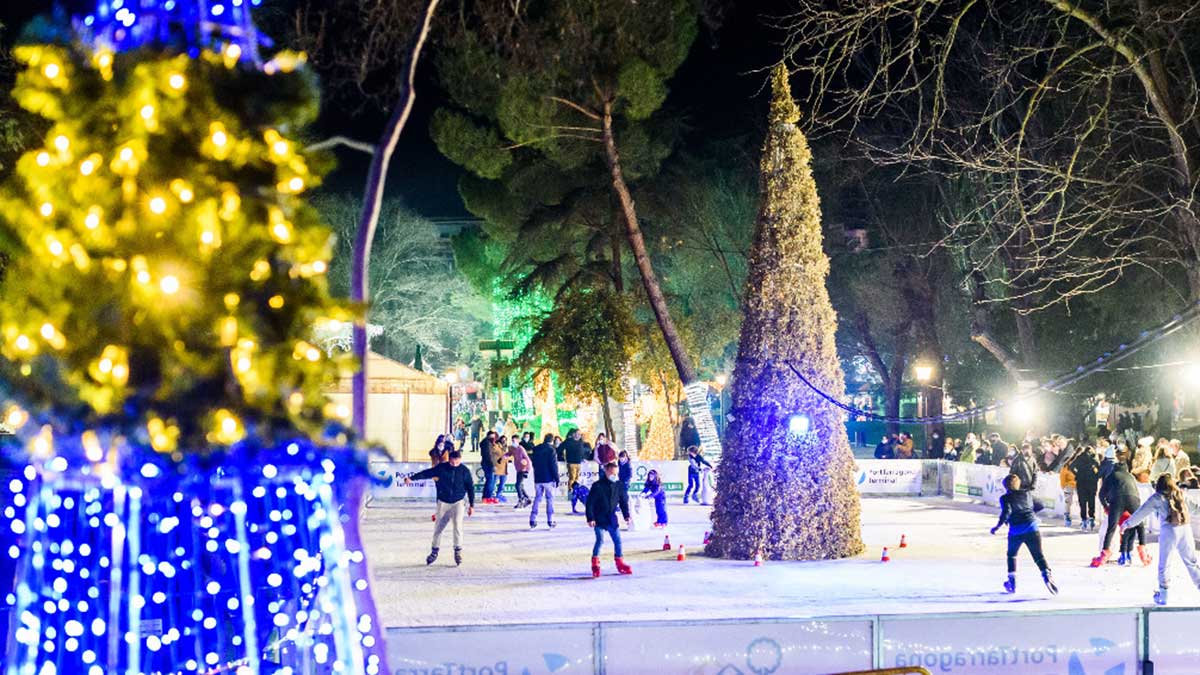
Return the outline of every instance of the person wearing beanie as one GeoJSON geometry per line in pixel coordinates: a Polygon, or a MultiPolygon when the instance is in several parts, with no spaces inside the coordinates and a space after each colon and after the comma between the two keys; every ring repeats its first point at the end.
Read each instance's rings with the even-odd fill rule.
{"type": "Polygon", "coordinates": [[[464,513],[467,517],[473,515],[474,497],[474,482],[469,469],[462,465],[461,453],[455,450],[447,453],[447,461],[405,478],[403,483],[410,484],[414,481],[430,479],[434,480],[437,494],[437,509],[431,551],[426,560],[426,565],[431,565],[438,557],[442,533],[448,524],[452,526],[455,565],[462,565],[463,529],[464,513]]]}
{"type": "Polygon", "coordinates": [[[1090,446],[1085,446],[1074,457],[1067,462],[1067,466],[1074,476],[1080,511],[1081,531],[1095,531],[1095,504],[1099,479],[1100,465],[1094,449],[1090,446]]]}

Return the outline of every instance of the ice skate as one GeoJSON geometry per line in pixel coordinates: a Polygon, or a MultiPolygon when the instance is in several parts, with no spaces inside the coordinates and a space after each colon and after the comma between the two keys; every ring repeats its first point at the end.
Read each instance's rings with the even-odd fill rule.
{"type": "Polygon", "coordinates": [[[1065,518],[1065,527],[1069,527],[1068,528],[1072,527],[1072,520],[1069,514],[1065,518]]]}
{"type": "Polygon", "coordinates": [[[614,559],[615,565],[619,573],[623,575],[630,575],[633,573],[631,568],[625,563],[622,557],[615,557],[614,559]]]}
{"type": "Polygon", "coordinates": [[[1012,594],[1015,593],[1016,586],[1015,575],[1009,575],[1009,576],[1003,585],[1006,593],[1012,594]]]}
{"type": "Polygon", "coordinates": [[[599,577],[601,575],[600,558],[594,555],[591,559],[591,567],[592,577],[595,578],[599,577]]]}
{"type": "Polygon", "coordinates": [[[1058,588],[1054,581],[1050,570],[1043,571],[1043,579],[1046,587],[1052,595],[1058,595],[1058,588]]]}
{"type": "Polygon", "coordinates": [[[556,527],[556,522],[554,521],[550,521],[548,522],[548,526],[551,530],[552,529],[556,527]]]}
{"type": "Polygon", "coordinates": [[[1127,552],[1122,551],[1119,555],[1117,563],[1120,566],[1128,566],[1130,561],[1130,556],[1127,552]]]}
{"type": "Polygon", "coordinates": [[[1159,588],[1154,594],[1153,599],[1156,605],[1165,606],[1168,601],[1168,588],[1159,588]]]}
{"type": "Polygon", "coordinates": [[[1153,560],[1153,556],[1146,550],[1145,546],[1139,544],[1137,547],[1137,553],[1143,566],[1148,566],[1152,564],[1153,560]]]}
{"type": "Polygon", "coordinates": [[[529,523],[530,529],[536,529],[536,522],[532,520],[529,523]]]}
{"type": "Polygon", "coordinates": [[[454,556],[455,564],[459,566],[463,563],[462,553],[462,548],[454,548],[454,556]]]}
{"type": "Polygon", "coordinates": [[[1106,549],[1101,551],[1101,554],[1091,560],[1090,567],[1097,568],[1101,567],[1108,562],[1112,552],[1106,549]]]}
{"type": "Polygon", "coordinates": [[[433,548],[429,554],[426,559],[426,564],[431,565],[435,562],[438,557],[439,549],[433,548]]]}

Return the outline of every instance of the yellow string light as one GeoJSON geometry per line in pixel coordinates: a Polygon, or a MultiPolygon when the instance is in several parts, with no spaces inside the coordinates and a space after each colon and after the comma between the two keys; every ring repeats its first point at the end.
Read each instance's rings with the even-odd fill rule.
{"type": "Polygon", "coordinates": [[[159,281],[160,288],[164,294],[173,295],[179,292],[180,288],[180,283],[177,277],[173,275],[166,275],[159,281]]]}

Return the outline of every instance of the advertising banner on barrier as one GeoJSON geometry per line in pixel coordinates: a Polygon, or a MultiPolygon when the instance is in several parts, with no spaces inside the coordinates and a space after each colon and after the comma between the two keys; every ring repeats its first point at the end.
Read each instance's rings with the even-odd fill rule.
{"type": "Polygon", "coordinates": [[[593,673],[595,662],[593,624],[586,624],[580,627],[520,626],[455,630],[387,629],[385,634],[389,663],[394,675],[458,675],[466,673],[477,675],[527,675],[593,673]]]}
{"type": "Polygon", "coordinates": [[[857,470],[856,483],[860,494],[895,494],[918,495],[922,493],[923,470],[923,460],[899,459],[897,460],[856,460],[857,470]]]}
{"type": "Polygon", "coordinates": [[[607,673],[653,673],[667,675],[726,675],[760,673],[795,673],[810,674],[856,671],[870,669],[873,656],[872,625],[869,620],[819,620],[811,621],[693,623],[686,625],[635,626],[603,625],[603,644],[616,646],[603,654],[607,673]]]}
{"type": "Polygon", "coordinates": [[[952,618],[902,617],[881,618],[882,667],[922,666],[934,674],[943,673],[958,675],[993,675],[997,674],[1080,675],[1086,673],[1138,673],[1138,610],[1068,614],[975,616],[959,615],[952,618]]]}
{"type": "Polygon", "coordinates": [[[1193,610],[1189,611],[1156,610],[1148,614],[1149,651],[1147,656],[1154,664],[1154,674],[1159,675],[1181,675],[1195,673],[1200,665],[1200,644],[1195,637],[1200,634],[1200,611],[1193,610]]]}

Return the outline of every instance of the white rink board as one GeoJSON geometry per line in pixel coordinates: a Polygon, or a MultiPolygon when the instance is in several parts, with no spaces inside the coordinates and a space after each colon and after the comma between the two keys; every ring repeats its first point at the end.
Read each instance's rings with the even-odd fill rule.
{"type": "Polygon", "coordinates": [[[1192,675],[1200,670],[1200,611],[1160,611],[1150,612],[1147,619],[1149,626],[1149,652],[1148,657],[1154,664],[1155,675],[1192,675]]]}
{"type": "Polygon", "coordinates": [[[422,630],[387,629],[385,636],[388,652],[388,659],[393,675],[458,675],[463,672],[478,675],[529,675],[593,673],[595,664],[594,629],[591,624],[583,624],[578,627],[526,626],[485,628],[422,630]]]}
{"type": "Polygon", "coordinates": [[[958,675],[1069,675],[1121,673],[1132,675],[1138,672],[1139,612],[1133,610],[1122,612],[1059,614],[981,616],[964,614],[946,618],[894,617],[881,619],[882,667],[923,666],[931,672],[958,675]]]}
{"type": "Polygon", "coordinates": [[[872,624],[871,620],[815,620],[801,621],[718,623],[703,623],[627,626],[604,624],[603,635],[605,672],[612,673],[647,675],[729,675],[735,673],[794,673],[800,675],[855,671],[869,669],[873,659],[872,624]]]}

